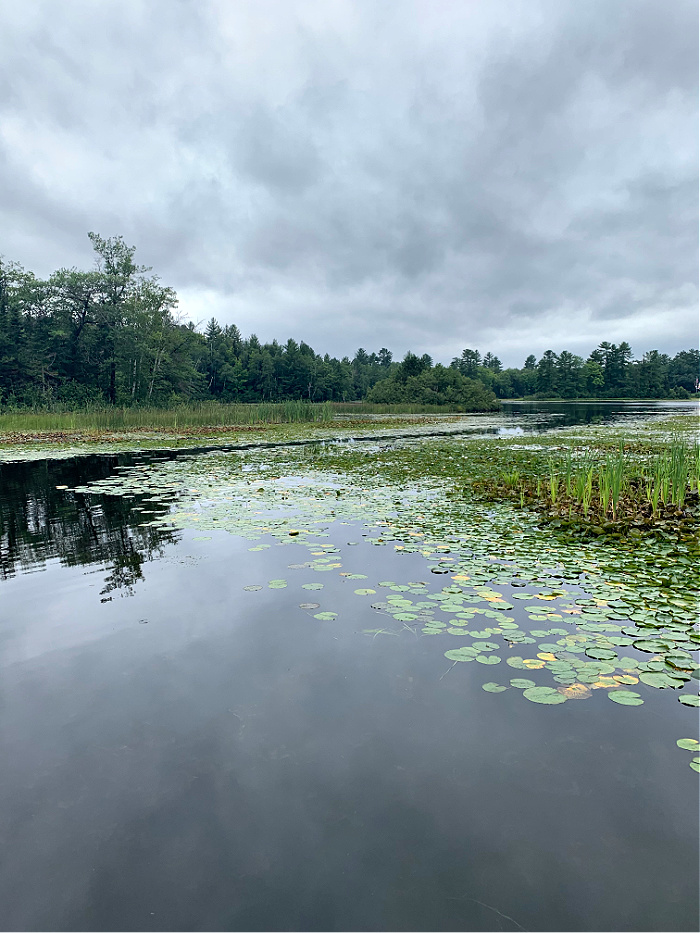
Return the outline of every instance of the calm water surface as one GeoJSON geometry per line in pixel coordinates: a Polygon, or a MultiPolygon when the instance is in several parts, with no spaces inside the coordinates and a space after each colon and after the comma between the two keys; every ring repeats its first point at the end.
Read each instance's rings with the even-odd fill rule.
{"type": "MultiPolygon", "coordinates": [[[[668,751],[669,739],[689,734],[690,711],[651,690],[641,717],[600,697],[549,708],[524,702],[514,689],[496,697],[482,692],[479,665],[450,665],[429,638],[365,637],[361,629],[377,627],[377,614],[353,593],[354,584],[334,573],[324,574],[322,595],[301,587],[320,578],[309,568],[290,569],[297,548],[277,544],[251,555],[249,542],[222,531],[199,535],[142,526],[141,497],[92,500],[57,489],[108,476],[134,459],[126,455],[0,466],[0,757],[3,775],[0,784],[0,925],[9,930],[694,930],[698,922],[698,776],[668,751]],[[342,624],[322,624],[298,606],[311,598],[341,614],[342,624]],[[285,577],[287,589],[245,592],[243,586],[285,577]]],[[[343,554],[343,570],[401,582],[426,578],[424,559],[370,546],[366,527],[330,524],[328,542],[360,542],[343,554]]],[[[445,577],[427,580],[438,591],[445,577]]]]}

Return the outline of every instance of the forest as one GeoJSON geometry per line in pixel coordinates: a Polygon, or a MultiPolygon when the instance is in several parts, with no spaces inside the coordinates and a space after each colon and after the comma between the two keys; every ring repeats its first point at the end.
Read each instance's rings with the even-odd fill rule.
{"type": "Polygon", "coordinates": [[[496,354],[465,348],[446,366],[434,363],[429,355],[409,353],[398,363],[386,347],[370,353],[363,348],[341,359],[316,353],[305,340],[262,343],[255,334],[244,338],[235,325],[220,326],[213,317],[202,330],[179,313],[176,292],[134,261],[135,248],[127,245],[122,237],[105,238],[89,232],[96,262],[93,270],[59,269],[44,281],[14,262],[0,259],[0,409],[74,409],[103,405],[168,407],[193,401],[255,402],[291,400],[434,404],[469,410],[493,408],[499,398],[687,398],[697,391],[700,352],[693,348],[669,356],[653,349],[634,360],[630,344],[601,342],[585,360],[572,352],[547,350],[539,360],[530,354],[521,368],[504,368],[496,354]]]}

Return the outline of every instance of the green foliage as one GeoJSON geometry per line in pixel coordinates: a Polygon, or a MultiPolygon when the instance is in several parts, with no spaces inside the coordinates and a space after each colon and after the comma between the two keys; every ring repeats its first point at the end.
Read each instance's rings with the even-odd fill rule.
{"type": "Polygon", "coordinates": [[[504,369],[497,355],[467,348],[445,368],[426,355],[407,354],[402,363],[395,363],[387,347],[371,353],[360,347],[352,359],[321,356],[303,341],[261,343],[254,334],[245,340],[235,325],[222,326],[212,317],[202,333],[179,316],[177,295],[146,268],[135,263],[135,249],[119,237],[106,238],[89,233],[96,259],[93,270],[59,269],[44,282],[15,263],[0,259],[0,410],[27,408],[53,410],[108,406],[168,407],[211,400],[242,404],[298,400],[347,403],[364,399],[371,405],[410,406],[415,410],[485,411],[497,408],[496,398],[530,397],[689,397],[695,393],[700,354],[696,349],[682,351],[672,358],[653,349],[634,361],[629,344],[602,342],[585,361],[571,352],[547,350],[538,362],[531,354],[521,368],[504,369]]]}
{"type": "Polygon", "coordinates": [[[280,403],[237,404],[206,401],[187,405],[179,405],[167,408],[105,406],[89,406],[77,411],[36,411],[16,410],[0,414],[0,429],[3,433],[22,432],[95,431],[101,432],[149,429],[183,430],[200,427],[224,427],[234,425],[306,423],[332,421],[333,411],[329,403],[311,403],[303,401],[291,401],[280,403]]]}
{"type": "Polygon", "coordinates": [[[494,394],[480,382],[463,375],[457,370],[439,365],[432,367],[425,358],[420,359],[408,353],[406,358],[392,375],[376,384],[367,394],[367,402],[383,404],[410,404],[444,406],[456,411],[490,411],[498,408],[499,404],[494,394]]]}
{"type": "Polygon", "coordinates": [[[655,350],[645,353],[641,360],[633,360],[630,345],[625,341],[618,345],[603,341],[585,360],[566,350],[558,354],[548,349],[538,361],[534,355],[528,356],[522,368],[502,369],[499,359],[488,353],[482,356],[478,350],[466,349],[449,366],[465,375],[480,381],[500,398],[536,397],[541,398],[688,398],[696,395],[696,380],[700,371],[700,351],[693,348],[680,352],[672,358],[655,350]]]}

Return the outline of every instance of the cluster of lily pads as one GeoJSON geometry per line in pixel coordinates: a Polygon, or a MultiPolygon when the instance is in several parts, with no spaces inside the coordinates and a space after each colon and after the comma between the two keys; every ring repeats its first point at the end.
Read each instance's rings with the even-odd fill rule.
{"type": "MultiPolygon", "coordinates": [[[[365,581],[353,591],[376,611],[381,624],[363,631],[370,636],[394,635],[441,636],[441,653],[454,665],[469,663],[509,672],[482,684],[486,692],[520,691],[526,700],[547,706],[587,698],[600,689],[618,706],[642,706],[647,688],[674,690],[683,706],[698,707],[695,554],[684,541],[659,539],[634,548],[605,548],[595,541],[577,543],[575,550],[564,540],[541,529],[537,516],[502,502],[485,505],[455,494],[455,477],[472,462],[498,461],[498,447],[461,439],[423,440],[385,446],[323,449],[314,458],[299,450],[211,454],[192,458],[146,463],[121,471],[106,480],[76,488],[73,493],[135,496],[144,508],[150,502],[161,514],[144,516],[146,526],[214,531],[221,529],[252,540],[251,552],[269,547],[270,541],[305,549],[308,559],[291,563],[290,568],[337,574],[351,581],[365,581]],[[341,549],[324,541],[330,522],[363,522],[369,544],[424,557],[425,579],[412,582],[368,581],[365,575],[345,572],[341,549]],[[446,586],[435,586],[443,576],[450,576],[446,586]]],[[[332,622],[339,614],[311,602],[298,604],[320,622],[332,622]]],[[[286,589],[288,580],[269,580],[268,589],[286,589]]],[[[322,583],[304,583],[305,590],[323,589],[322,583]]],[[[251,592],[261,588],[260,583],[244,587],[251,592]]]]}

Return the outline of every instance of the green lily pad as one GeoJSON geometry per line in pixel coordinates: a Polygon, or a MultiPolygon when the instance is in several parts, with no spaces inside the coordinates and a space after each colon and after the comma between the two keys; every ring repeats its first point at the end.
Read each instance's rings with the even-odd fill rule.
{"type": "Polygon", "coordinates": [[[645,652],[654,654],[663,652],[669,650],[671,645],[658,639],[651,640],[647,639],[645,640],[637,640],[633,642],[635,648],[645,652]]]}
{"type": "Polygon", "coordinates": [[[531,702],[548,705],[556,705],[566,702],[566,698],[554,688],[548,687],[536,687],[528,688],[523,691],[523,696],[531,702]]]}
{"type": "Polygon", "coordinates": [[[249,585],[242,588],[246,591],[251,592],[262,590],[262,586],[260,585],[249,585]]]}
{"type": "Polygon", "coordinates": [[[700,696],[695,695],[691,694],[683,694],[677,699],[684,705],[691,707],[700,707],[700,696]]]}
{"type": "Polygon", "coordinates": [[[673,667],[683,670],[690,671],[694,670],[696,666],[694,661],[690,655],[686,654],[676,654],[669,654],[665,656],[665,662],[673,667]]]}
{"type": "Polygon", "coordinates": [[[529,679],[523,678],[514,678],[510,680],[511,687],[512,686],[519,689],[526,689],[537,686],[535,682],[529,679]]]}
{"type": "Polygon", "coordinates": [[[481,655],[481,654],[476,657],[477,662],[484,664],[491,665],[495,664],[500,663],[500,658],[495,655],[481,655]]]}
{"type": "Polygon", "coordinates": [[[355,595],[372,595],[376,594],[376,590],[369,588],[363,588],[354,590],[355,595]]]}
{"type": "Polygon", "coordinates": [[[445,652],[444,656],[450,660],[457,661],[471,661],[477,656],[478,652],[473,648],[469,646],[463,646],[456,649],[452,649],[445,652]]]}
{"type": "Polygon", "coordinates": [[[689,763],[690,767],[696,772],[700,773],[700,758],[693,758],[689,763]]]}
{"type": "Polygon", "coordinates": [[[498,693],[506,691],[509,688],[494,682],[489,682],[482,685],[482,689],[487,692],[492,693],[498,693]]]}
{"type": "Polygon", "coordinates": [[[323,589],[324,585],[320,583],[305,583],[307,584],[302,584],[302,588],[309,590],[318,590],[323,589]]]}
{"type": "Polygon", "coordinates": [[[611,691],[607,693],[607,696],[614,702],[620,705],[635,706],[642,705],[644,701],[637,693],[630,691],[611,691]]]}
{"type": "Polygon", "coordinates": [[[338,613],[327,611],[316,613],[313,618],[323,621],[331,621],[337,618],[338,613]]]}
{"type": "Polygon", "coordinates": [[[657,689],[672,688],[678,688],[682,686],[684,682],[663,672],[647,671],[639,673],[639,680],[644,683],[657,689]]]}
{"type": "Polygon", "coordinates": [[[607,648],[592,647],[585,649],[585,654],[589,657],[599,660],[612,660],[617,658],[617,653],[607,648]]]}
{"type": "Polygon", "coordinates": [[[700,743],[698,739],[692,738],[684,738],[677,740],[677,746],[684,749],[691,751],[697,751],[700,747],[700,743]]]}

